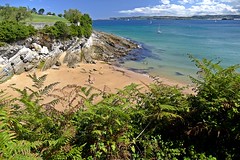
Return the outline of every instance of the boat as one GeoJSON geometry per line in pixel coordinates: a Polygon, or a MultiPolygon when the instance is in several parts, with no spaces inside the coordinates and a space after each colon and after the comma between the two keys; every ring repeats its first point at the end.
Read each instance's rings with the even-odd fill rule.
{"type": "Polygon", "coordinates": [[[158,26],[157,34],[158,33],[159,34],[163,32],[160,30],[160,26],[158,26]]]}

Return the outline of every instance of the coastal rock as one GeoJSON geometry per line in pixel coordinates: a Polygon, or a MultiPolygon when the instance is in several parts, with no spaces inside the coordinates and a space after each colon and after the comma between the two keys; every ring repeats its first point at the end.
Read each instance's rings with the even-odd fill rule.
{"type": "Polygon", "coordinates": [[[67,63],[67,66],[70,68],[75,68],[77,63],[79,63],[81,61],[82,53],[80,50],[76,50],[75,52],[67,52],[67,53],[64,59],[64,63],[67,63]]]}
{"type": "Polygon", "coordinates": [[[53,49],[53,51],[49,52],[49,56],[48,56],[44,58],[45,62],[43,67],[42,69],[43,71],[49,69],[54,65],[56,64],[56,63],[59,59],[62,53],[62,52],[57,46],[54,51],[53,49]]]}
{"type": "Polygon", "coordinates": [[[26,67],[28,71],[29,70],[31,70],[29,69],[34,67],[29,67],[32,66],[36,66],[37,64],[37,60],[35,61],[32,60],[36,59],[37,54],[38,56],[37,52],[35,52],[28,48],[22,48],[21,50],[10,59],[9,60],[11,66],[14,74],[20,74],[25,71],[26,71],[26,67]],[[29,64],[32,64],[30,66],[29,65],[29,64]]]}
{"type": "Polygon", "coordinates": [[[29,64],[24,67],[24,71],[27,71],[25,72],[29,71],[35,67],[35,65],[33,64],[29,64]]]}
{"type": "Polygon", "coordinates": [[[41,49],[40,53],[43,54],[47,55],[49,52],[48,48],[45,46],[44,45],[41,49]]]}
{"type": "Polygon", "coordinates": [[[1,64],[0,73],[0,80],[7,79],[5,78],[13,74],[21,74],[22,72],[29,71],[37,67],[41,63],[39,62],[44,62],[44,65],[42,66],[42,70],[46,70],[54,66],[59,67],[61,64],[59,60],[61,54],[66,51],[63,63],[67,63],[67,67],[74,68],[79,65],[80,62],[89,63],[94,63],[94,60],[101,60],[109,62],[115,61],[118,58],[127,55],[127,53],[133,49],[137,48],[137,44],[134,43],[126,39],[109,34],[101,32],[93,31],[92,35],[88,38],[73,38],[69,40],[65,41],[58,40],[49,38],[47,35],[40,35],[23,40],[13,44],[2,47],[0,47],[0,66],[1,64]]]}
{"type": "Polygon", "coordinates": [[[6,45],[8,46],[0,47],[0,55],[1,57],[5,57],[6,59],[10,59],[12,57],[22,48],[24,47],[22,46],[16,45],[12,46],[10,45],[6,45]]]}
{"type": "Polygon", "coordinates": [[[124,56],[130,51],[133,49],[139,48],[138,47],[138,45],[126,39],[110,34],[109,34],[102,32],[98,32],[94,31],[91,37],[92,38],[90,42],[92,42],[89,44],[91,44],[89,48],[91,48],[90,56],[94,59],[106,61],[110,62],[111,61],[114,59],[124,56]]]}
{"type": "Polygon", "coordinates": [[[0,56],[0,65],[2,65],[6,64],[6,60],[0,56]]]}
{"type": "Polygon", "coordinates": [[[36,43],[32,43],[32,49],[33,49],[38,52],[41,52],[42,48],[41,45],[40,45],[36,43]]]}
{"type": "Polygon", "coordinates": [[[55,66],[59,67],[60,66],[62,65],[60,61],[58,59],[55,64],[55,66]]]}

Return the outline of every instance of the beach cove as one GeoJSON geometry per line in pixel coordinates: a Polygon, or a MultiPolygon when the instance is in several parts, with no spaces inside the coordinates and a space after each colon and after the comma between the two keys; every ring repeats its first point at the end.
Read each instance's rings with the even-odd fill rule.
{"type": "MultiPolygon", "coordinates": [[[[48,64],[48,69],[33,68],[28,71],[25,71],[16,75],[14,75],[9,79],[0,85],[1,90],[6,90],[8,94],[14,97],[19,97],[18,93],[8,86],[14,87],[19,89],[23,89],[26,87],[31,87],[33,84],[32,80],[27,76],[35,74],[39,77],[45,74],[48,75],[44,84],[47,85],[57,82],[60,83],[54,88],[62,88],[68,85],[76,85],[86,87],[93,87],[99,90],[110,93],[116,93],[119,89],[123,89],[124,87],[133,83],[138,85],[146,90],[148,85],[157,81],[161,82],[164,84],[172,86],[185,87],[189,85],[187,83],[183,83],[169,79],[165,77],[152,76],[147,74],[135,72],[125,68],[118,65],[119,57],[129,56],[128,53],[132,56],[134,57],[141,56],[141,54],[136,55],[131,55],[132,52],[133,51],[138,52],[142,48],[135,48],[133,43],[128,40],[118,37],[112,35],[106,34],[108,38],[106,38],[105,33],[94,32],[93,37],[89,38],[85,45],[88,46],[93,45],[94,49],[98,48],[104,49],[101,54],[97,49],[96,53],[103,55],[99,58],[103,60],[93,60],[88,56],[88,52],[86,50],[85,57],[85,61],[80,62],[75,59],[65,55],[70,55],[79,51],[72,50],[71,52],[67,51],[57,55],[58,59],[50,57],[48,61],[45,65],[48,64]],[[119,38],[121,39],[122,46],[132,45],[133,50],[131,49],[124,49],[120,47],[116,47],[113,45],[118,45],[113,40],[119,41],[119,38]],[[100,35],[103,36],[104,42],[99,39],[100,35]],[[58,66],[54,65],[56,62],[62,65],[58,66]],[[101,44],[99,47],[96,43],[101,44]],[[110,43],[112,45],[106,45],[110,43]]],[[[186,88],[183,92],[187,94],[193,93],[192,88],[186,88]]],[[[64,108],[55,107],[60,110],[64,110],[64,108]]],[[[19,72],[22,70],[19,66],[20,69],[14,70],[19,72]]],[[[17,59],[17,53],[14,57],[17,59]]],[[[92,51],[90,48],[88,51],[92,51]]],[[[23,63],[24,66],[27,63],[23,63]]]]}

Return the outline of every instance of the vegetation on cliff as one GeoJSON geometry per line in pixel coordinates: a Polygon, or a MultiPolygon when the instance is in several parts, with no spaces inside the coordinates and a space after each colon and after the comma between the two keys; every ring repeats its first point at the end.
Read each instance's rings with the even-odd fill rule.
{"type": "Polygon", "coordinates": [[[8,43],[13,42],[24,39],[37,33],[36,29],[32,26],[30,25],[25,25],[21,23],[17,23],[16,21],[3,21],[1,22],[0,23],[0,42],[4,42],[8,43]]]}
{"type": "Polygon", "coordinates": [[[140,91],[140,86],[133,84],[124,88],[115,94],[111,94],[89,87],[83,87],[75,85],[70,85],[60,89],[54,89],[55,83],[44,87],[44,81],[47,77],[46,75],[39,77],[35,75],[29,75],[35,84],[31,87],[29,86],[22,90],[14,88],[20,95],[17,99],[13,99],[6,94],[5,91],[1,91],[0,97],[0,157],[4,159],[117,159],[226,159],[239,159],[240,127],[239,129],[240,105],[240,75],[236,71],[240,66],[232,66],[228,68],[222,68],[219,64],[206,60],[200,61],[193,59],[193,60],[202,72],[200,80],[192,79],[196,86],[196,95],[183,95],[180,88],[166,86],[158,82],[148,86],[148,91],[140,91]],[[59,112],[54,108],[58,104],[66,108],[64,112],[59,112]],[[47,97],[53,97],[53,100],[48,103],[42,101],[47,97]],[[94,98],[101,97],[101,101],[97,103],[93,103],[94,98]]]}
{"type": "Polygon", "coordinates": [[[24,22],[32,17],[32,13],[34,14],[32,10],[30,10],[25,7],[11,7],[8,5],[4,6],[0,6],[0,19],[2,20],[0,26],[0,40],[1,44],[4,42],[9,43],[24,39],[33,35],[40,32],[46,35],[48,35],[52,38],[60,39],[64,39],[73,37],[77,36],[78,37],[86,37],[86,38],[90,37],[90,36],[92,32],[92,20],[88,14],[83,14],[79,11],[77,10],[73,10],[74,12],[73,13],[71,8],[69,11],[65,11],[64,17],[73,23],[69,26],[66,22],[60,21],[54,22],[56,23],[52,26],[45,26],[43,30],[39,30],[38,32],[30,25],[25,25],[25,23],[24,22]]]}

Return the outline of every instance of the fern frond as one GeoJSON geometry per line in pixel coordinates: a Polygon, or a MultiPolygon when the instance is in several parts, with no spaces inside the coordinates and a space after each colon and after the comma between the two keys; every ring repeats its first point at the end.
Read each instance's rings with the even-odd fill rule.
{"type": "Polygon", "coordinates": [[[55,99],[45,104],[42,105],[44,106],[52,106],[53,107],[57,105],[60,101],[60,99],[55,99]]]}
{"type": "Polygon", "coordinates": [[[0,106],[4,106],[9,105],[12,101],[13,103],[14,99],[12,99],[10,95],[9,96],[7,92],[6,94],[6,90],[0,90],[0,106]]]}
{"type": "Polygon", "coordinates": [[[42,97],[42,95],[46,95],[58,84],[60,83],[58,82],[54,82],[56,83],[53,83],[44,87],[44,88],[39,90],[39,93],[42,97]]]}
{"type": "Polygon", "coordinates": [[[33,75],[30,75],[29,73],[28,77],[30,77],[34,83],[32,86],[38,89],[42,87],[43,87],[44,83],[45,79],[46,81],[47,74],[45,74],[38,78],[35,72],[33,75]]]}

